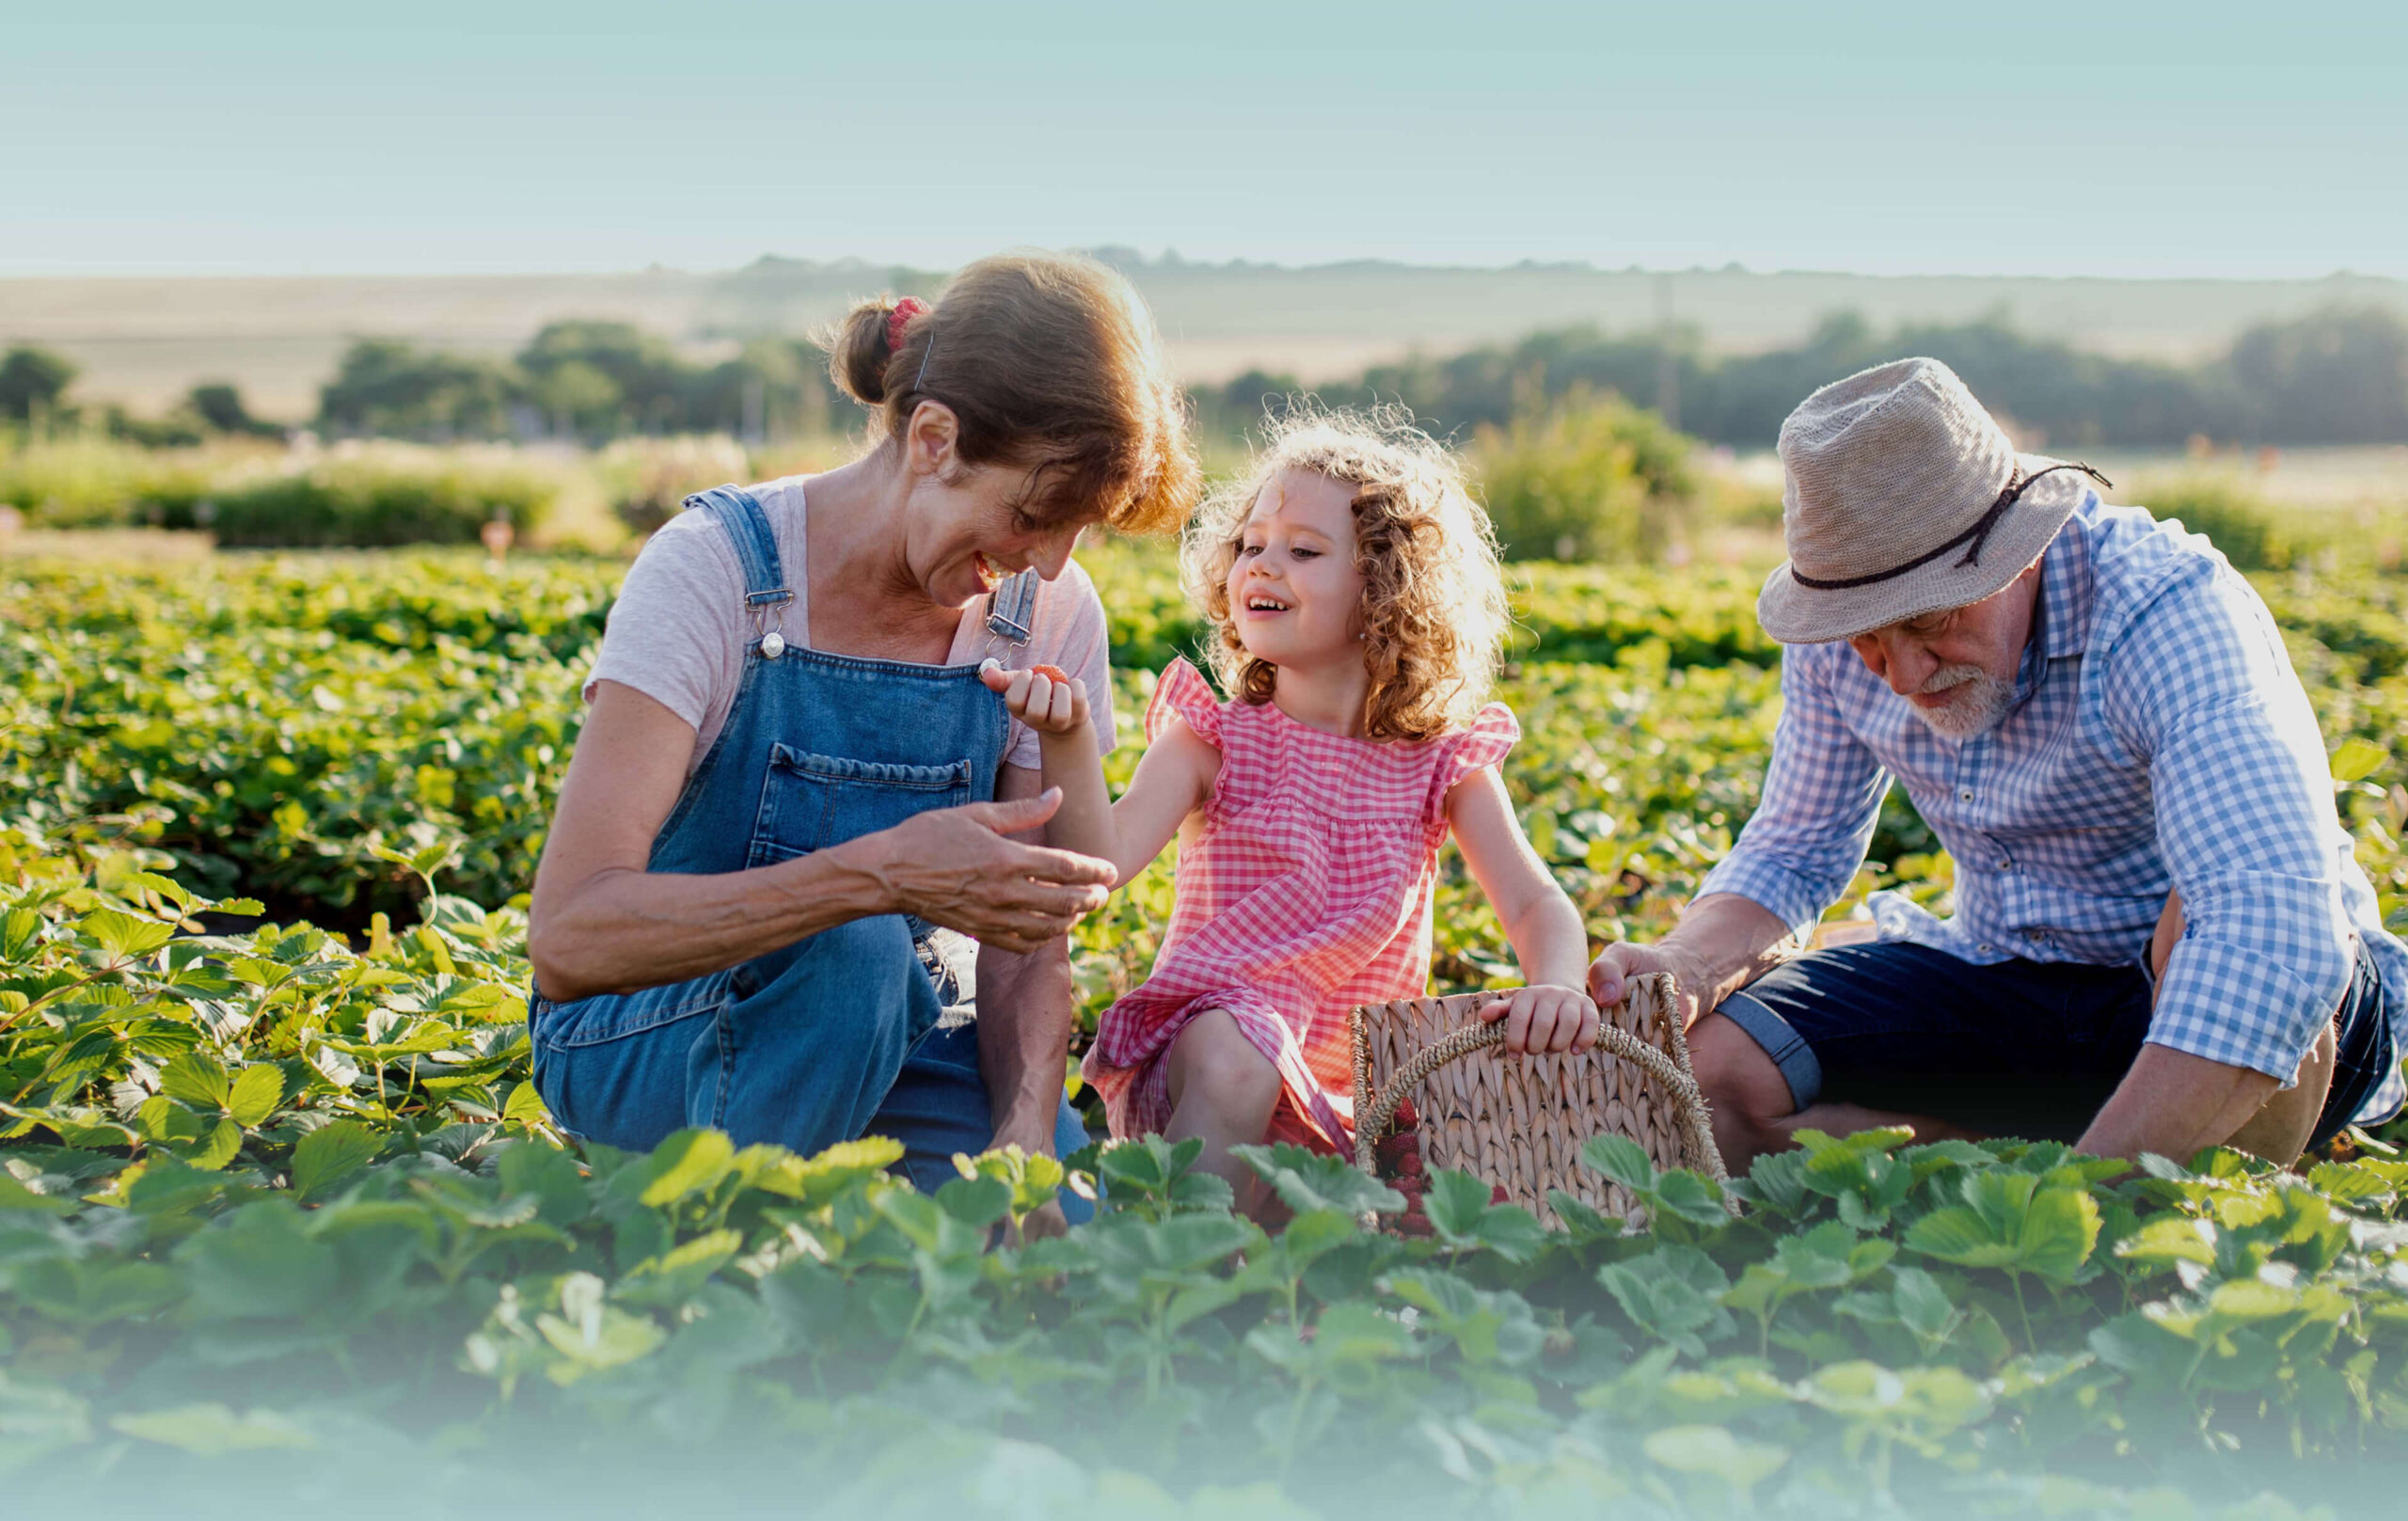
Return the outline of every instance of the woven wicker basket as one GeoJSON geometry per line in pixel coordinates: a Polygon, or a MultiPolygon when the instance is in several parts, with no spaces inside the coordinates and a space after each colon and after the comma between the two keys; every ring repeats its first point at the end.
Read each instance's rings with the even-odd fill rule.
{"type": "Polygon", "coordinates": [[[1487,1050],[1502,1038],[1503,1025],[1477,1023],[1476,1011],[1496,1000],[1492,993],[1404,1001],[1357,1007],[1351,1020],[1356,1087],[1356,1162],[1374,1172],[1375,1149],[1391,1126],[1399,1102],[1411,1097],[1424,1167],[1468,1170],[1552,1227],[1558,1223],[1546,1196],[1555,1188],[1609,1215],[1628,1219],[1637,1212],[1626,1191],[1578,1162],[1583,1144],[1599,1133],[1618,1133],[1638,1142],[1658,1168],[1684,1167],[1726,1180],[1671,1000],[1669,977],[1655,974],[1635,979],[1624,1001],[1603,1011],[1597,1047],[1568,1054],[1517,1058],[1487,1050]]]}

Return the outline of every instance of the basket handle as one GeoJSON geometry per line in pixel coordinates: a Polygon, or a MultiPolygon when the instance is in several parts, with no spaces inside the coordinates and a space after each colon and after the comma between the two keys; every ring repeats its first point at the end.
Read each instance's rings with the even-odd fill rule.
{"type": "MultiPolygon", "coordinates": [[[[1465,1024],[1417,1054],[1393,1074],[1386,1087],[1374,1093],[1355,1122],[1355,1161],[1364,1172],[1376,1176],[1375,1148],[1393,1123],[1396,1110],[1411,1089],[1442,1066],[1481,1050],[1502,1043],[1506,1034],[1503,1021],[1465,1024]]],[[[1702,1158],[1718,1185],[1728,1182],[1728,1175],[1712,1134],[1706,1102],[1685,1060],[1678,1063],[1628,1032],[1601,1019],[1592,1048],[1631,1062],[1661,1085],[1672,1100],[1678,1123],[1692,1155],[1702,1158]]]]}

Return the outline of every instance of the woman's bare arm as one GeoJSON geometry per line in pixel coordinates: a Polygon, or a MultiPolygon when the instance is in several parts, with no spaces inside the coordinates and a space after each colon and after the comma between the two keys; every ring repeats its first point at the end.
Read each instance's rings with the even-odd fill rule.
{"type": "Polygon", "coordinates": [[[1105,898],[1111,868],[1103,862],[1011,841],[1006,833],[1040,827],[1054,811],[1050,798],[925,812],[895,828],[765,867],[716,875],[655,874],[646,869],[653,843],[681,790],[696,731],[657,700],[619,683],[603,681],[597,693],[564,782],[533,887],[529,947],[539,990],[558,1001],[673,982],[733,966],[843,922],[904,911],[1010,950],[1030,951],[1058,937],[1105,898]]]}
{"type": "MultiPolygon", "coordinates": [[[[1031,1154],[1053,1152],[1054,1123],[1061,1099],[1075,1001],[1067,938],[1056,938],[1032,952],[1020,953],[982,943],[977,959],[977,1033],[981,1069],[990,1099],[994,1129],[992,1147],[1016,1144],[1031,1154]]],[[[1007,765],[999,779],[998,800],[1022,802],[1038,795],[1042,783],[1038,771],[1007,765]]]]}

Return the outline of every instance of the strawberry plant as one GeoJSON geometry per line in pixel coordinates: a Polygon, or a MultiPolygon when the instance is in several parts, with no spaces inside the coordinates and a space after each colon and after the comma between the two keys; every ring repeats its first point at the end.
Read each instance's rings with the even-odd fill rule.
{"type": "MultiPolygon", "coordinates": [[[[880,1516],[1117,1507],[1158,1515],[1518,1514],[2305,1517],[2380,1503],[2399,1484],[2408,1413],[2408,1166],[2371,1136],[2287,1173],[2218,1150],[2124,1173],[2053,1144],[1808,1136],[1720,1190],[1601,1136],[1585,1162],[1647,1203],[1640,1229],[1559,1204],[1560,1231],[1442,1168],[1399,1191],[1292,1146],[1245,1151],[1290,1217],[1272,1232],[1238,1216],[1188,1142],[1130,1141],[1068,1158],[971,1157],[931,1196],[891,1175],[892,1145],[861,1141],[808,1159],[689,1131],[645,1156],[570,1141],[529,1082],[522,893],[578,724],[577,690],[622,567],[604,562],[410,557],[218,560],[201,573],[13,571],[0,594],[0,1465],[20,1505],[86,1502],[98,1474],[213,1514],[285,1500],[356,1509],[618,1509],[665,1478],[739,1512],[755,1494],[880,1516]],[[1054,1240],[1020,1228],[1060,1185],[1097,1196],[1098,1222],[1054,1240]]],[[[1526,725],[1505,776],[1531,839],[1600,935],[1660,933],[1751,809],[1779,690],[1742,579],[1533,565],[1520,594],[1526,642],[1502,690],[1526,725]]],[[[2267,581],[2329,737],[2337,796],[2388,911],[2408,901],[2408,800],[2394,746],[2408,713],[2408,652],[2396,584],[2267,581]]],[[[1111,546],[1094,560],[1113,617],[1125,739],[1161,658],[1196,635],[1161,556],[1111,546]]],[[[1167,912],[1167,861],[1077,931],[1073,963],[1090,1010],[1143,976],[1167,912]]],[[[1510,978],[1497,927],[1453,863],[1439,889],[1438,983],[1458,990],[1510,978]]],[[[1950,872],[1908,808],[1893,803],[1859,882],[1945,899],[1950,872]]]]}

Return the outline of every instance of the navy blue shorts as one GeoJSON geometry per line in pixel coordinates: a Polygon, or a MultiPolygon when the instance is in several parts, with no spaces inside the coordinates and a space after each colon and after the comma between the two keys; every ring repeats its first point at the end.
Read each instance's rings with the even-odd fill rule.
{"type": "MultiPolygon", "coordinates": [[[[2149,1028],[2152,989],[2139,964],[2113,967],[2014,960],[1980,966],[1915,943],[1880,943],[1825,948],[1786,962],[1724,1001],[1719,1009],[1762,1047],[1782,1071],[1798,1109],[1827,1101],[1946,1120],[1980,1133],[2072,1141],[2083,1132],[2137,1058],[2149,1028]]],[[[2346,1126],[2398,1060],[2374,961],[2361,955],[2338,1012],[2334,1079],[2309,1147],[2322,1147],[2346,1126]]]]}

